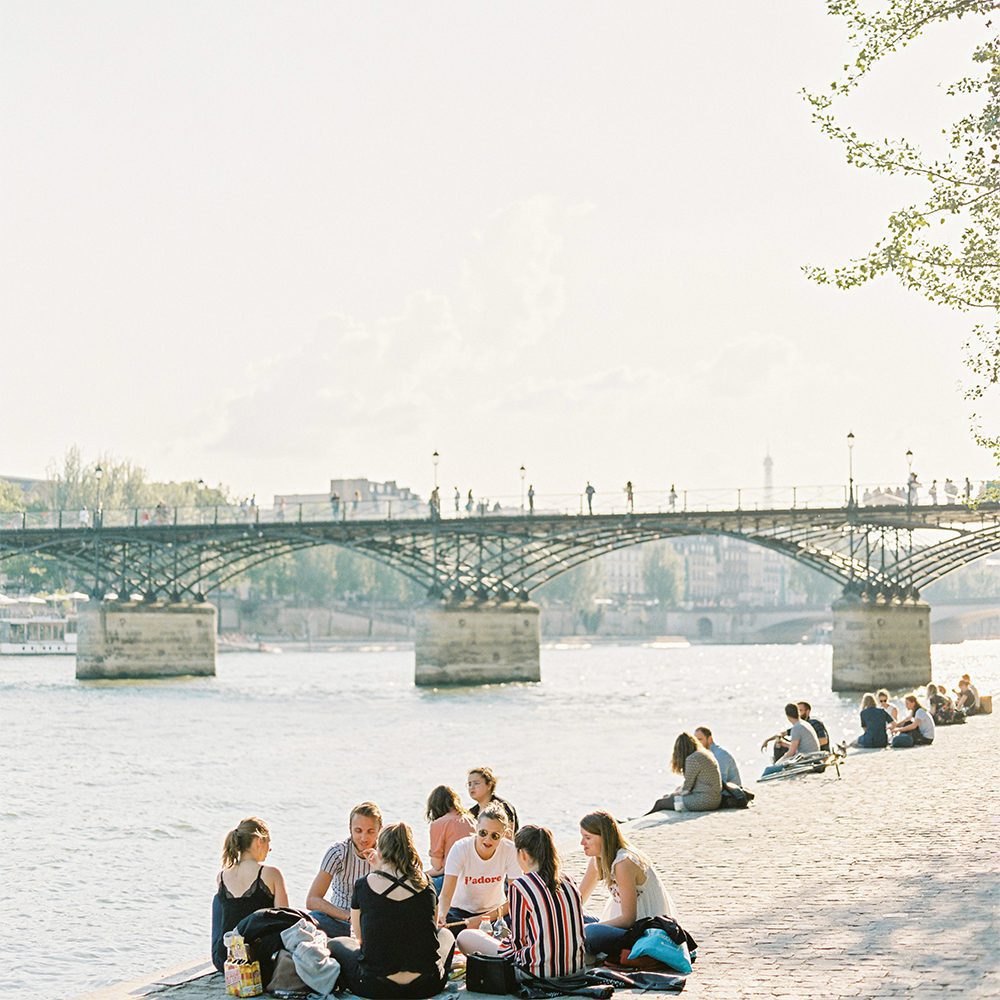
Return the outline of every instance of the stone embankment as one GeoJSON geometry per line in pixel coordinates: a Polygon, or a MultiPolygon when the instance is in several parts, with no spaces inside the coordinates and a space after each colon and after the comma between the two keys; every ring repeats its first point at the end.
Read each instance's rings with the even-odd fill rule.
{"type": "MultiPolygon", "coordinates": [[[[998,876],[1000,872],[1000,784],[995,715],[971,719],[967,725],[939,730],[935,746],[908,750],[851,752],[840,780],[831,772],[753,786],[758,796],[751,809],[644,819],[632,824],[632,837],[655,861],[673,895],[681,920],[699,942],[698,960],[683,995],[692,998],[780,997],[1000,997],[1000,921],[998,917],[998,876]]],[[[212,974],[181,985],[158,985],[150,978],[92,993],[92,1000],[116,1000],[169,993],[171,1000],[224,1000],[222,978],[212,974]]],[[[575,856],[568,866],[578,876],[582,862],[575,856]]]]}

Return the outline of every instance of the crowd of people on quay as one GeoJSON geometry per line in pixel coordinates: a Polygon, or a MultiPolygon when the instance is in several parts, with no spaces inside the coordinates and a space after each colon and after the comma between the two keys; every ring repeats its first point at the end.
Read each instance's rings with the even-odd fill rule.
{"type": "MultiPolygon", "coordinates": [[[[425,806],[430,838],[429,864],[421,859],[410,826],[404,822],[385,823],[375,802],[361,802],[349,814],[347,836],[328,847],[306,895],[305,916],[327,936],[328,959],[339,965],[339,982],[361,997],[430,997],[443,990],[455,955],[508,956],[527,974],[545,978],[572,976],[584,970],[588,957],[618,959],[628,932],[644,918],[676,918],[674,904],[654,863],[630,843],[618,820],[607,811],[590,812],[580,819],[580,844],[588,864],[579,886],[564,870],[551,830],[538,824],[521,825],[514,805],[497,795],[497,775],[486,765],[468,771],[467,789],[473,805],[466,807],[456,789],[440,784],[430,792],[425,806]],[[585,904],[601,882],[609,894],[600,918],[584,912],[585,904]]],[[[213,903],[212,958],[220,972],[226,959],[225,935],[257,910],[289,907],[289,896],[281,870],[265,863],[272,845],[266,822],[251,816],[226,835],[213,903]]],[[[860,716],[862,732],[852,745],[864,748],[912,746],[933,743],[935,725],[962,720],[980,710],[983,701],[968,675],[963,675],[952,700],[940,685],[927,684],[926,709],[916,694],[906,694],[903,706],[894,705],[886,689],[863,695],[860,716]]],[[[741,776],[734,757],[716,742],[709,727],[700,726],[675,738],[670,768],[684,780],[680,787],[657,800],[650,812],[666,810],[699,812],[720,808],[727,790],[741,789],[741,776]]],[[[773,762],[764,770],[765,777],[797,755],[820,753],[831,748],[831,735],[805,700],[784,706],[788,726],[761,743],[762,752],[772,745],[773,762]]]]}

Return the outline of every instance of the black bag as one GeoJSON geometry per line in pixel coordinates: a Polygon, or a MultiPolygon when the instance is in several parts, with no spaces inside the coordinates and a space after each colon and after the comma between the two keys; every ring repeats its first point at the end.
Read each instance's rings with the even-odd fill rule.
{"type": "Polygon", "coordinates": [[[284,947],[281,937],[281,932],[294,925],[303,918],[315,926],[319,925],[309,913],[291,908],[262,908],[246,917],[237,925],[236,930],[244,939],[250,960],[260,962],[261,982],[268,985],[273,977],[277,955],[284,947]]]}
{"type": "Polygon", "coordinates": [[[752,800],[755,798],[755,793],[737,784],[730,782],[725,782],[722,786],[722,798],[720,808],[747,808],[752,800]]]}
{"type": "Polygon", "coordinates": [[[552,998],[574,996],[588,998],[592,1000],[608,1000],[614,994],[614,986],[606,981],[594,976],[588,971],[576,975],[557,978],[553,979],[538,977],[521,967],[517,967],[522,979],[518,993],[523,1000],[548,1000],[552,998]]]}
{"type": "Polygon", "coordinates": [[[513,959],[509,957],[472,954],[467,957],[466,972],[466,991],[498,995],[517,995],[519,990],[513,959]]]}

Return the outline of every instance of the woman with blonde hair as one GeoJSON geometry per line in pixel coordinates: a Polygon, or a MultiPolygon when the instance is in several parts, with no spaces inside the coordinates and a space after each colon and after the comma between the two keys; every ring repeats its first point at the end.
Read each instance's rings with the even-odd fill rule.
{"type": "Polygon", "coordinates": [[[356,996],[370,998],[430,998],[445,987],[454,949],[454,937],[449,930],[437,927],[435,920],[436,895],[425,874],[408,825],[401,822],[385,826],[379,834],[371,872],[355,883],[350,910],[352,935],[329,939],[330,954],[341,964],[341,982],[356,996]]]}
{"type": "Polygon", "coordinates": [[[211,941],[213,965],[221,972],[226,958],[224,935],[235,928],[242,919],[261,908],[288,907],[288,899],[283,877],[279,869],[263,863],[271,849],[270,830],[260,818],[251,817],[245,819],[225,836],[222,855],[222,869],[217,877],[217,889],[213,900],[211,941]]]}
{"type": "Polygon", "coordinates": [[[514,844],[509,838],[510,829],[505,811],[498,803],[490,803],[479,813],[475,836],[457,841],[450,851],[445,863],[445,875],[438,905],[438,921],[441,926],[478,928],[483,921],[499,919],[506,911],[505,882],[519,877],[521,873],[514,844]]]}
{"type": "Polygon", "coordinates": [[[878,706],[875,694],[865,693],[862,699],[860,715],[862,734],[854,741],[854,745],[861,748],[884,748],[888,746],[888,729],[893,723],[893,718],[886,709],[878,706]]]}
{"type": "Polygon", "coordinates": [[[718,809],[721,804],[722,779],[718,761],[690,733],[682,732],[676,739],[673,749],[671,767],[673,772],[684,776],[683,786],[677,791],[657,800],[650,812],[675,810],[680,811],[707,811],[718,809]]]}
{"type": "Polygon", "coordinates": [[[444,863],[451,848],[457,841],[473,835],[476,828],[476,822],[462,804],[456,791],[448,786],[439,785],[431,793],[427,802],[426,817],[430,824],[430,866],[426,873],[432,878],[436,891],[440,893],[444,877],[444,863]]]}
{"type": "Polygon", "coordinates": [[[580,821],[581,845],[589,864],[579,889],[584,904],[599,881],[603,880],[609,891],[609,898],[599,920],[585,915],[585,933],[587,950],[593,954],[615,955],[615,946],[638,919],[657,916],[675,916],[673,903],[651,862],[642,854],[630,846],[616,820],[607,811],[595,811],[584,816],[580,821]]]}
{"type": "Polygon", "coordinates": [[[562,873],[552,832],[544,827],[525,826],[514,836],[518,863],[523,874],[510,883],[508,893],[510,935],[501,941],[479,929],[462,930],[458,937],[458,948],[467,955],[475,954],[511,956],[517,966],[538,977],[553,978],[578,974],[584,967],[584,931],[582,902],[579,891],[572,879],[562,873]]]}

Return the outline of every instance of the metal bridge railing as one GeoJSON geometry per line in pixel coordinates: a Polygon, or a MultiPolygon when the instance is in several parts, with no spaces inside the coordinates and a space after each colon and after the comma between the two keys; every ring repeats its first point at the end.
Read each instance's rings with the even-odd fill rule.
{"type": "MultiPolygon", "coordinates": [[[[0,530],[134,528],[186,525],[281,524],[430,519],[433,514],[443,520],[489,517],[571,516],[762,511],[839,508],[848,506],[847,485],[820,485],[765,488],[697,489],[634,492],[631,503],[624,491],[596,491],[589,499],[585,493],[535,495],[533,509],[527,496],[478,497],[443,495],[439,512],[433,512],[427,500],[390,498],[369,500],[336,499],[320,502],[294,503],[265,508],[253,504],[181,506],[158,505],[123,509],[80,508],[69,510],[0,513],[0,530]]],[[[927,506],[932,500],[926,495],[905,499],[874,486],[859,484],[855,486],[855,501],[860,507],[927,506]]],[[[939,503],[964,504],[965,496],[939,497],[939,503]]]]}

